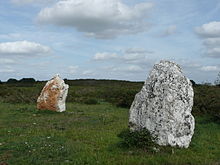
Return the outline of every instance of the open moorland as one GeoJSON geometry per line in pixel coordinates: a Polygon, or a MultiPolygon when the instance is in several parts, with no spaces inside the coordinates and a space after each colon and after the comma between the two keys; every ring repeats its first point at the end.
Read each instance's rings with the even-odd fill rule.
{"type": "Polygon", "coordinates": [[[147,148],[140,148],[136,146],[129,147],[121,145],[123,140],[118,136],[122,131],[127,129],[129,108],[133,100],[136,93],[141,89],[143,82],[134,82],[107,80],[64,80],[70,87],[67,102],[67,110],[63,113],[59,113],[48,111],[40,111],[36,109],[36,100],[46,82],[38,82],[22,81],[16,82],[12,81],[0,84],[0,165],[14,164],[19,165],[34,164],[89,164],[93,165],[98,164],[102,165],[107,164],[111,165],[116,164],[128,164],[132,165],[137,164],[156,165],[165,164],[170,165],[174,164],[179,165],[220,165],[220,86],[200,85],[194,84],[194,90],[195,94],[193,111],[196,121],[195,133],[189,148],[185,149],[165,147],[159,147],[152,151],[147,148]]]}

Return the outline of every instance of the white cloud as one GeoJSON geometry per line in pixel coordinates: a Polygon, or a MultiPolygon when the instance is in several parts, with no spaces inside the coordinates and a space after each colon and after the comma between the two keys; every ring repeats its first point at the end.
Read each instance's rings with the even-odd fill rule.
{"type": "Polygon", "coordinates": [[[146,54],[140,53],[126,53],[122,56],[122,60],[126,61],[127,62],[135,62],[141,60],[145,60],[146,54]]]}
{"type": "Polygon", "coordinates": [[[203,44],[205,49],[204,54],[209,57],[216,58],[220,58],[220,22],[211,22],[206,24],[205,24],[200,27],[198,27],[196,28],[196,32],[199,36],[203,37],[203,44]]]}
{"type": "Polygon", "coordinates": [[[14,42],[8,42],[0,43],[0,56],[22,56],[29,57],[45,55],[50,53],[51,51],[51,49],[49,47],[42,45],[38,43],[26,41],[18,41],[14,42]]]}
{"type": "Polygon", "coordinates": [[[210,22],[206,24],[201,25],[203,26],[198,27],[195,29],[197,34],[203,37],[207,37],[205,38],[210,37],[208,38],[215,37],[220,37],[220,22],[213,21],[215,22],[210,22]]]}
{"type": "Polygon", "coordinates": [[[134,48],[129,48],[125,50],[125,53],[128,54],[143,54],[150,53],[150,54],[154,52],[150,51],[148,51],[142,48],[136,48],[138,47],[134,48]]]}
{"type": "Polygon", "coordinates": [[[205,47],[206,48],[204,52],[205,54],[206,55],[210,57],[216,58],[220,58],[220,38],[206,38],[208,39],[204,39],[203,44],[205,47]]]}
{"type": "Polygon", "coordinates": [[[203,44],[205,49],[204,52],[205,56],[207,56],[213,58],[220,58],[220,38],[208,38],[203,40],[203,44]]]}
{"type": "Polygon", "coordinates": [[[216,66],[204,66],[200,68],[200,70],[205,71],[220,71],[220,67],[216,66]]]}
{"type": "Polygon", "coordinates": [[[140,48],[130,48],[126,50],[125,50],[122,57],[121,56],[121,61],[128,64],[133,64],[138,65],[144,67],[146,67],[146,65],[150,65],[155,62],[153,59],[152,54],[155,52],[144,50],[146,49],[140,48]]]}
{"type": "Polygon", "coordinates": [[[141,32],[147,31],[150,26],[146,21],[149,10],[153,7],[153,3],[146,2],[140,3],[133,6],[129,6],[125,4],[119,0],[61,0],[51,7],[42,9],[38,15],[37,19],[39,23],[46,24],[53,24],[63,26],[68,26],[73,27],[79,31],[84,33],[86,36],[104,39],[114,38],[120,35],[129,34],[135,34],[141,32]]]}
{"type": "Polygon", "coordinates": [[[220,58],[220,47],[215,47],[213,48],[209,48],[205,51],[205,55],[206,54],[210,57],[216,58],[220,58]]]}
{"type": "Polygon", "coordinates": [[[10,68],[5,68],[7,69],[0,69],[0,73],[11,73],[15,72],[15,70],[10,68]]]}
{"type": "Polygon", "coordinates": [[[85,70],[85,72],[84,70],[82,74],[88,76],[94,75],[95,74],[94,71],[90,70],[85,70]]]}
{"type": "Polygon", "coordinates": [[[105,52],[101,53],[96,53],[94,57],[92,58],[97,61],[102,61],[116,59],[118,58],[118,55],[114,53],[110,53],[105,52]]]}
{"type": "Polygon", "coordinates": [[[98,61],[106,61],[106,62],[114,60],[114,62],[116,62],[126,64],[132,64],[145,66],[147,64],[152,62],[152,58],[150,59],[147,57],[153,53],[153,52],[145,50],[146,49],[140,48],[129,48],[120,53],[123,55],[119,55],[116,53],[110,53],[106,52],[94,54],[96,55],[93,58],[93,60],[98,61]]]}
{"type": "Polygon", "coordinates": [[[112,69],[113,71],[122,72],[130,72],[128,73],[135,72],[139,72],[144,70],[139,66],[135,65],[128,65],[130,66],[117,67],[112,69]]]}
{"type": "Polygon", "coordinates": [[[220,46],[220,38],[208,38],[204,40],[203,44],[210,47],[216,46],[220,46]]]}
{"type": "Polygon", "coordinates": [[[93,60],[96,59],[95,61],[99,60],[100,61],[105,62],[105,64],[101,63],[102,67],[101,71],[104,73],[104,72],[108,72],[108,75],[117,76],[124,75],[124,77],[130,77],[127,75],[133,76],[138,74],[139,75],[144,75],[146,70],[150,67],[151,67],[154,60],[149,56],[151,56],[153,52],[152,51],[148,51],[142,48],[138,48],[133,47],[135,48],[129,48],[124,50],[124,51],[117,53],[108,53],[106,52],[102,53],[98,53],[94,55],[93,60]]]}
{"type": "Polygon", "coordinates": [[[0,58],[0,64],[15,64],[17,62],[15,60],[11,59],[0,58]]]}
{"type": "Polygon", "coordinates": [[[194,61],[191,59],[187,59],[183,58],[185,59],[181,59],[175,60],[173,58],[173,61],[176,61],[181,67],[195,70],[196,69],[200,68],[202,66],[198,61],[194,61]]]}

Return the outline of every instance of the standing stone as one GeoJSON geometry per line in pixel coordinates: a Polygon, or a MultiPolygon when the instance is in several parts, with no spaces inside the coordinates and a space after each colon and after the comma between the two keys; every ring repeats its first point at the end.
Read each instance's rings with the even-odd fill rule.
{"type": "Polygon", "coordinates": [[[46,84],[41,92],[41,93],[37,100],[37,108],[41,110],[50,110],[54,111],[61,112],[65,111],[66,109],[65,103],[68,92],[68,90],[69,86],[66,84],[64,82],[59,76],[60,75],[56,75],[49,81],[46,84]]]}
{"type": "Polygon", "coordinates": [[[154,65],[153,69],[141,90],[138,94],[137,93],[130,109],[129,126],[132,131],[141,129],[145,128],[151,133],[153,137],[157,137],[156,144],[167,146],[166,145],[182,147],[188,148],[189,145],[194,132],[195,123],[194,118],[191,113],[193,104],[193,98],[194,94],[193,90],[192,85],[189,79],[184,76],[179,65],[169,61],[162,61],[158,64],[154,65]]]}

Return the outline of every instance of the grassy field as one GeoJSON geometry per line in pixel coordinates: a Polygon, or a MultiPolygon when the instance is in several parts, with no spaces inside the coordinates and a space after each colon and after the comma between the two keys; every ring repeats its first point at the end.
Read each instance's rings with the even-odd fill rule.
{"type": "Polygon", "coordinates": [[[128,118],[128,108],[119,108],[109,103],[101,102],[100,104],[90,105],[75,103],[68,103],[66,112],[62,113],[58,113],[46,111],[37,111],[34,104],[18,104],[0,103],[0,164],[3,165],[38,165],[51,164],[55,165],[70,164],[82,165],[86,164],[91,165],[120,165],[124,164],[131,165],[180,165],[220,165],[220,124],[214,122],[208,117],[200,116],[196,118],[196,129],[189,149],[167,148],[159,152],[154,153],[150,153],[140,149],[130,148],[121,148],[119,144],[120,140],[117,136],[121,131],[127,128],[128,118]]]}

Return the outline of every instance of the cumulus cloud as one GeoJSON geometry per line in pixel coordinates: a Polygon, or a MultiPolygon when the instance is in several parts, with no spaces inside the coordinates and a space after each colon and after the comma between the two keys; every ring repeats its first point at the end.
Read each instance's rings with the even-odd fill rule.
{"type": "Polygon", "coordinates": [[[205,24],[200,27],[197,27],[196,29],[196,33],[200,36],[202,37],[203,43],[205,49],[204,54],[209,57],[216,58],[220,58],[220,22],[211,22],[206,24],[205,24]]]}
{"type": "Polygon", "coordinates": [[[136,52],[137,53],[133,52],[135,53],[129,53],[125,51],[124,55],[121,57],[122,60],[128,63],[138,63],[144,61],[145,61],[147,55],[145,54],[147,53],[142,53],[144,52],[140,53],[136,52]]]}
{"type": "Polygon", "coordinates": [[[23,56],[27,57],[40,56],[48,54],[52,51],[51,50],[49,47],[42,45],[38,43],[26,41],[18,41],[14,42],[8,42],[0,43],[0,56],[23,56]]]}
{"type": "Polygon", "coordinates": [[[204,39],[203,44],[205,48],[205,52],[204,50],[205,55],[209,55],[207,56],[215,58],[220,58],[220,37],[218,38],[210,38],[204,39]]]}
{"type": "Polygon", "coordinates": [[[210,37],[208,38],[213,37],[220,37],[220,22],[211,22],[209,23],[201,25],[203,26],[198,27],[195,29],[197,34],[198,34],[203,37],[207,37],[205,38],[210,37]]]}
{"type": "Polygon", "coordinates": [[[216,66],[204,66],[200,68],[200,70],[205,71],[220,71],[220,67],[216,66]]]}
{"type": "Polygon", "coordinates": [[[15,60],[11,59],[0,58],[0,64],[15,64],[17,62],[15,60]]]}
{"type": "Polygon", "coordinates": [[[210,57],[216,58],[220,58],[220,47],[214,47],[212,48],[208,48],[205,52],[205,54],[209,56],[210,57]]]}
{"type": "Polygon", "coordinates": [[[107,60],[116,59],[118,58],[118,55],[114,53],[110,53],[105,52],[101,53],[96,53],[94,57],[93,58],[94,60],[99,61],[107,60]]]}
{"type": "Polygon", "coordinates": [[[119,72],[130,72],[128,73],[135,72],[139,72],[143,71],[143,68],[139,67],[141,66],[134,65],[130,65],[128,66],[116,67],[112,69],[112,71],[119,72]]]}
{"type": "Polygon", "coordinates": [[[201,64],[198,60],[196,61],[194,61],[190,59],[180,59],[182,60],[178,60],[178,62],[180,65],[181,66],[185,69],[191,72],[194,71],[205,71],[207,72],[210,71],[208,72],[213,71],[220,71],[220,67],[217,65],[205,65],[201,64]]]}
{"type": "Polygon", "coordinates": [[[15,70],[10,68],[3,68],[5,69],[0,69],[0,73],[11,73],[15,72],[15,70]]]}
{"type": "Polygon", "coordinates": [[[129,48],[120,53],[120,55],[116,53],[107,53],[109,52],[98,53],[94,55],[93,60],[98,61],[106,61],[104,62],[112,61],[120,63],[129,64],[141,65],[145,65],[152,62],[152,58],[150,59],[147,57],[153,53],[152,51],[148,51],[142,48],[129,48]]]}
{"type": "Polygon", "coordinates": [[[85,70],[85,72],[84,70],[82,74],[86,76],[96,75],[94,74],[96,73],[92,70],[85,70]]]}
{"type": "Polygon", "coordinates": [[[106,53],[108,52],[94,54],[93,61],[101,61],[102,69],[100,69],[104,72],[108,72],[108,75],[115,76],[117,76],[124,75],[124,79],[126,77],[137,75],[141,75],[145,76],[146,72],[152,65],[155,61],[151,56],[153,52],[152,51],[148,51],[142,48],[138,48],[133,47],[135,48],[129,48],[117,53],[106,53]],[[105,62],[103,67],[103,62],[105,62]]]}
{"type": "Polygon", "coordinates": [[[219,46],[220,44],[220,38],[209,38],[205,39],[203,43],[204,43],[204,45],[211,47],[215,46],[219,46]]]}
{"type": "Polygon", "coordinates": [[[120,35],[129,34],[135,34],[141,32],[147,31],[150,26],[146,21],[149,10],[153,7],[153,3],[146,2],[140,3],[133,6],[129,6],[119,0],[61,0],[55,4],[51,7],[42,9],[39,13],[37,17],[38,22],[42,24],[53,24],[63,26],[68,26],[73,27],[79,31],[84,33],[86,36],[93,37],[101,39],[107,39],[114,38],[120,35]]]}
{"type": "Polygon", "coordinates": [[[220,38],[208,38],[203,40],[203,44],[204,48],[205,48],[203,52],[205,55],[206,56],[213,58],[220,58],[220,38]]]}
{"type": "Polygon", "coordinates": [[[142,48],[129,48],[125,50],[125,53],[128,54],[145,54],[150,53],[150,54],[154,52],[150,51],[148,51],[142,48]]]}

